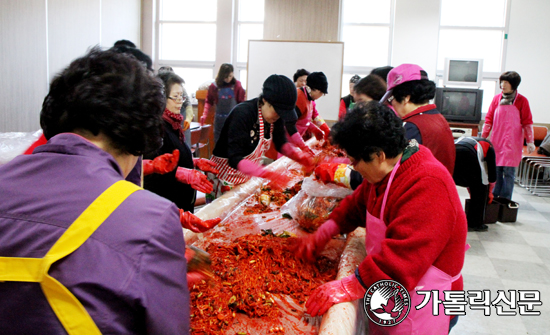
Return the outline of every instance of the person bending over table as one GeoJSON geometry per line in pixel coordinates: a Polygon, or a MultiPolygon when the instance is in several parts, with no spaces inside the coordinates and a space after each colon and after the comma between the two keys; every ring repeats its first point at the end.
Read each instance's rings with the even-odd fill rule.
{"type": "Polygon", "coordinates": [[[423,295],[416,293],[417,289],[439,291],[439,299],[444,300],[443,290],[463,290],[461,274],[466,248],[467,222],[453,179],[443,165],[435,159],[429,149],[406,139],[402,122],[391,109],[376,102],[361,103],[332,128],[332,142],[346,152],[354,168],[364,176],[364,182],[332,212],[329,219],[313,234],[299,240],[296,250],[297,257],[312,261],[316,258],[333,236],[342,233],[348,233],[359,227],[366,227],[366,257],[360,264],[355,273],[343,279],[329,282],[317,288],[306,302],[307,312],[313,316],[322,315],[334,304],[363,298],[367,289],[380,280],[393,280],[404,286],[411,296],[410,311],[407,318],[394,327],[381,327],[369,322],[370,334],[392,333],[400,330],[399,334],[448,334],[450,326],[450,317],[445,315],[441,303],[438,317],[432,315],[432,308],[415,309],[423,300],[423,295]]]}
{"type": "Polygon", "coordinates": [[[296,120],[296,114],[294,110],[296,103],[296,88],[290,79],[282,75],[275,74],[268,77],[263,84],[262,92],[258,98],[246,101],[236,106],[229,115],[222,129],[219,141],[216,143],[211,160],[216,163],[216,168],[220,173],[216,176],[209,173],[208,175],[213,184],[214,191],[206,196],[208,203],[234,187],[247,181],[252,177],[259,177],[272,180],[274,187],[280,187],[289,181],[287,177],[283,174],[267,170],[261,165],[262,157],[273,141],[277,151],[307,167],[312,167],[313,159],[311,155],[298,149],[292,144],[288,142],[285,136],[285,124],[296,120]]]}

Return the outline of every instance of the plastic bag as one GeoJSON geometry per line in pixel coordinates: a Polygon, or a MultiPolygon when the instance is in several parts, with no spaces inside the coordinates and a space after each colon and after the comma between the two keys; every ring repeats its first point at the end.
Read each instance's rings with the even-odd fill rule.
{"type": "Polygon", "coordinates": [[[14,158],[19,155],[26,151],[33,143],[39,139],[42,134],[42,130],[39,130],[35,132],[12,132],[0,133],[0,165],[6,164],[14,158]]]}
{"type": "Polygon", "coordinates": [[[288,215],[293,219],[305,230],[310,232],[314,231],[328,219],[330,214],[334,208],[336,208],[342,199],[353,192],[352,190],[335,184],[326,184],[316,181],[312,177],[304,178],[301,191],[284,205],[280,208],[283,216],[288,215]]]}

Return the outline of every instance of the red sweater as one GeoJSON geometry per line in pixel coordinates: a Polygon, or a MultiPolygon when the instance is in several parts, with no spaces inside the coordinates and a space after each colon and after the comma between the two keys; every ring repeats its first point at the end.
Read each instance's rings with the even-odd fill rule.
{"type": "MultiPolygon", "coordinates": [[[[380,253],[373,255],[367,255],[359,266],[359,273],[364,284],[369,287],[376,282],[383,279],[395,280],[403,285],[410,291],[414,289],[421,278],[432,264],[439,269],[452,276],[458,275],[463,266],[467,232],[467,221],[453,179],[445,168],[426,147],[420,145],[420,150],[414,154],[401,165],[396,173],[388,196],[383,219],[387,226],[386,234],[380,253]]],[[[372,215],[379,217],[384,193],[389,179],[389,173],[382,182],[372,185],[365,181],[333,211],[330,217],[340,226],[342,233],[352,232],[357,226],[365,227],[367,207],[372,215]],[[369,199],[370,188],[374,188],[369,199]]],[[[463,290],[462,277],[453,283],[452,290],[463,290]]]]}

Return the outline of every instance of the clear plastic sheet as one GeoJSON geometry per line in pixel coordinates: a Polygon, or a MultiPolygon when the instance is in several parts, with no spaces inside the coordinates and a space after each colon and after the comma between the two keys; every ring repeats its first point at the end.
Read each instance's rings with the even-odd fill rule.
{"type": "Polygon", "coordinates": [[[42,134],[42,130],[39,130],[35,132],[12,132],[0,133],[0,165],[5,164],[10,161],[18,155],[19,155],[26,151],[33,143],[39,139],[42,134]]]}
{"type": "Polygon", "coordinates": [[[342,199],[353,192],[351,189],[333,184],[325,184],[316,180],[311,176],[304,179],[299,193],[281,207],[281,212],[289,214],[291,218],[297,222],[305,230],[313,232],[323,223],[327,220],[333,209],[339,204],[342,199]]]}

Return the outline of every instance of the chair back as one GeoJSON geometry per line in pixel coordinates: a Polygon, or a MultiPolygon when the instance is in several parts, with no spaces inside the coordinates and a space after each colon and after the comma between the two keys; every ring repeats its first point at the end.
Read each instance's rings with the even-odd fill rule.
{"type": "Polygon", "coordinates": [[[535,145],[539,146],[538,145],[543,141],[547,134],[548,130],[546,126],[543,126],[533,125],[533,129],[535,145]]]}

